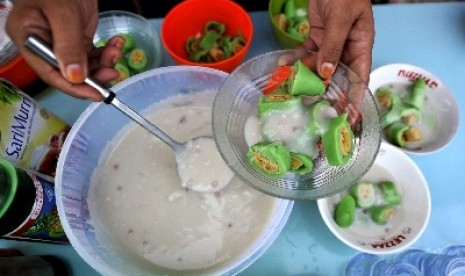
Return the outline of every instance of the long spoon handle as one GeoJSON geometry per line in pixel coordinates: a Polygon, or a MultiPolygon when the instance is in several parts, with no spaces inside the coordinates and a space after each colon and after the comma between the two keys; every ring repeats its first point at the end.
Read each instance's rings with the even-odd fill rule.
{"type": "MultiPolygon", "coordinates": [[[[176,151],[181,145],[156,126],[151,123],[146,119],[125,104],[117,98],[115,93],[112,90],[105,87],[92,78],[86,77],[84,82],[98,91],[104,98],[104,102],[107,104],[111,104],[123,113],[160,139],[170,146],[176,151]]],[[[39,38],[35,36],[29,36],[25,42],[27,48],[42,58],[55,68],[59,68],[58,65],[57,59],[50,46],[49,46],[39,38]]]]}

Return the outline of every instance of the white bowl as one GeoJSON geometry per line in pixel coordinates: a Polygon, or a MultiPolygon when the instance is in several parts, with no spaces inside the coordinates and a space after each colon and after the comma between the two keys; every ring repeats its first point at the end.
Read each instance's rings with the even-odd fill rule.
{"type": "Polygon", "coordinates": [[[390,144],[383,142],[377,157],[371,169],[362,177],[361,181],[377,182],[387,180],[394,182],[399,191],[401,198],[401,204],[397,206],[395,216],[385,225],[379,225],[367,220],[363,220],[364,214],[357,213],[354,224],[344,229],[337,225],[333,217],[335,206],[348,191],[327,198],[319,199],[317,202],[320,213],[325,223],[335,236],[348,246],[360,251],[373,254],[389,254],[398,252],[410,246],[422,235],[429,221],[431,209],[431,200],[428,185],[422,173],[415,163],[403,152],[390,144]]]}
{"type": "MultiPolygon", "coordinates": [[[[383,86],[396,85],[404,86],[411,85],[413,81],[419,78],[424,78],[427,83],[427,89],[425,97],[425,107],[422,113],[422,119],[418,126],[423,131],[423,136],[422,140],[412,143],[406,147],[401,149],[409,153],[416,154],[426,154],[436,152],[445,147],[451,142],[457,131],[459,122],[459,116],[458,107],[454,96],[447,86],[437,77],[430,72],[422,68],[413,65],[405,64],[390,64],[375,69],[370,75],[369,88],[374,94],[378,88],[383,86]]],[[[389,142],[386,137],[382,137],[385,141],[389,142]]]]}
{"type": "MultiPolygon", "coordinates": [[[[58,212],[66,234],[77,253],[98,272],[104,275],[163,275],[174,271],[164,272],[148,261],[130,254],[131,248],[123,244],[115,237],[115,228],[109,227],[108,219],[114,212],[116,217],[124,217],[118,209],[122,204],[112,207],[109,216],[96,214],[96,203],[101,198],[96,187],[102,187],[99,182],[92,181],[95,173],[102,172],[94,170],[105,160],[106,154],[116,144],[112,143],[122,129],[134,123],[114,107],[103,103],[92,103],[73,126],[66,140],[58,162],[56,181],[56,192],[58,212]]],[[[207,93],[211,100],[206,102],[212,104],[214,98],[210,94],[218,90],[228,74],[221,71],[202,67],[182,66],[174,66],[155,69],[141,73],[128,80],[117,85],[114,89],[119,99],[138,112],[144,113],[149,108],[154,111],[163,108],[158,103],[172,97],[182,96],[189,99],[198,98],[203,93],[207,93]]],[[[215,267],[214,275],[232,275],[240,272],[261,256],[277,237],[287,221],[293,206],[293,201],[272,199],[275,203],[265,227],[253,244],[219,267],[215,267]]],[[[130,202],[143,205],[153,201],[158,192],[154,182],[154,189],[145,188],[138,199],[130,202]]],[[[144,178],[139,175],[120,185],[122,189],[136,189],[141,187],[144,178]]],[[[141,164],[154,164],[161,159],[158,155],[146,156],[140,154],[139,160],[149,160],[141,164]]],[[[132,208],[134,212],[148,217],[152,215],[152,221],[157,221],[153,216],[154,212],[147,211],[147,207],[132,208]]],[[[171,208],[164,208],[167,218],[174,217],[180,221],[180,216],[170,212],[171,208]]],[[[207,251],[194,247],[193,252],[199,256],[205,256],[207,251]]],[[[198,222],[198,228],[207,229],[211,224],[198,222]]],[[[172,234],[190,230],[172,228],[172,234]]],[[[119,224],[122,228],[126,221],[132,227],[129,219],[119,224]]],[[[244,193],[245,197],[255,190],[251,190],[244,193]]],[[[205,235],[205,238],[198,240],[208,240],[211,236],[205,235]]],[[[104,201],[109,201],[109,196],[104,196],[104,201]]],[[[193,273],[203,273],[196,268],[193,273]]],[[[180,183],[172,183],[182,189],[180,183]]],[[[158,139],[147,135],[147,139],[158,139]]],[[[247,235],[249,229],[243,229],[247,235]]],[[[179,274],[188,273],[182,270],[179,274]]],[[[197,240],[192,238],[194,245],[197,240]]],[[[237,238],[243,237],[241,233],[237,238]]],[[[215,212],[212,217],[217,217],[215,212]]],[[[150,245],[158,246],[158,243],[150,245]]],[[[217,195],[207,195],[213,197],[217,195]]]]}

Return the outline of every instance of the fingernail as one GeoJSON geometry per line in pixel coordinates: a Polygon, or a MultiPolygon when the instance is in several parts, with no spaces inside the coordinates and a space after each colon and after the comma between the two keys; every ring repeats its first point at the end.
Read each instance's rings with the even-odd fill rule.
{"type": "Polygon", "coordinates": [[[114,57],[112,61],[115,66],[120,60],[122,56],[118,55],[114,57]]]}
{"type": "Polygon", "coordinates": [[[122,49],[125,43],[125,41],[123,37],[118,37],[118,38],[114,40],[114,45],[112,46],[118,47],[116,48],[122,49]]]}
{"type": "Polygon", "coordinates": [[[334,66],[333,64],[328,62],[324,62],[321,66],[321,71],[322,77],[326,78],[330,78],[332,75],[334,71],[334,66]]]}
{"type": "Polygon", "coordinates": [[[69,81],[76,83],[82,82],[84,80],[85,76],[84,77],[84,72],[80,64],[70,64],[65,67],[66,78],[67,77],[69,81]]]}

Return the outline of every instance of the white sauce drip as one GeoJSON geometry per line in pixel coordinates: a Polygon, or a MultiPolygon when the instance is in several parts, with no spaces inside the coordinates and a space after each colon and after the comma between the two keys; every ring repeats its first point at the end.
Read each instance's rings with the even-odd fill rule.
{"type": "Polygon", "coordinates": [[[178,156],[178,171],[181,181],[181,186],[199,192],[214,192],[224,189],[230,182],[234,175],[234,174],[225,163],[217,149],[214,138],[202,137],[201,138],[189,140],[184,151],[178,156]]]}

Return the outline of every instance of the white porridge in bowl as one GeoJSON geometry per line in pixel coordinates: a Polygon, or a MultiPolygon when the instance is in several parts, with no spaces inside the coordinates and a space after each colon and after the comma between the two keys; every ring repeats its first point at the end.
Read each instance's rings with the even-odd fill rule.
{"type": "MultiPolygon", "coordinates": [[[[217,274],[231,266],[247,255],[256,254],[256,250],[270,237],[269,229],[275,226],[284,214],[277,214],[288,201],[269,196],[250,187],[236,178],[223,190],[212,193],[199,193],[182,187],[176,169],[176,163],[172,149],[161,141],[136,124],[123,128],[102,154],[92,177],[88,200],[90,215],[95,221],[95,233],[101,241],[110,240],[145,265],[153,265],[154,269],[160,273],[175,274],[217,274]]],[[[214,92],[204,92],[171,97],[157,104],[154,108],[145,113],[148,119],[178,141],[183,142],[196,137],[212,135],[211,124],[211,107],[214,97],[214,92]]],[[[205,166],[211,166],[214,171],[214,165],[206,162],[205,166]]]]}

